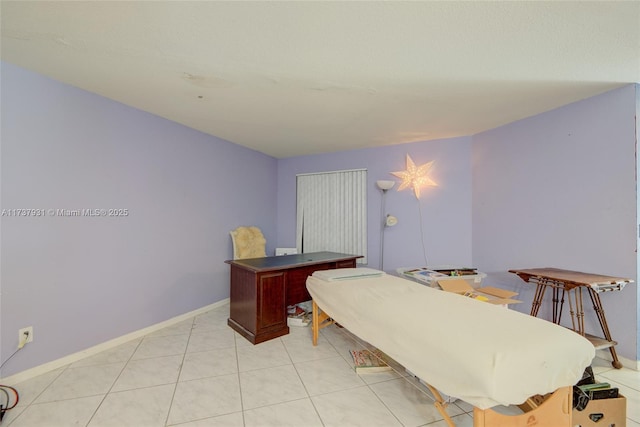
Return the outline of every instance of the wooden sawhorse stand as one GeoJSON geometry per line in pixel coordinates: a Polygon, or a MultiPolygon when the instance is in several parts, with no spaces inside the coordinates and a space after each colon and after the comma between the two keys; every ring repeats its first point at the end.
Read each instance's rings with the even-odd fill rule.
{"type": "Polygon", "coordinates": [[[622,290],[627,283],[633,283],[631,279],[585,273],[554,268],[534,268],[536,269],[508,270],[516,274],[526,282],[536,284],[536,289],[530,315],[537,317],[545,292],[548,287],[552,288],[552,319],[553,323],[559,324],[561,319],[565,296],[568,295],[572,325],[572,329],[588,339],[596,349],[609,348],[613,360],[612,364],[614,368],[618,369],[622,368],[622,364],[619,360],[614,347],[617,343],[611,336],[599,294],[603,292],[622,290]],[[592,335],[586,334],[584,326],[583,289],[588,293],[603,333],[604,339],[592,335]]]}

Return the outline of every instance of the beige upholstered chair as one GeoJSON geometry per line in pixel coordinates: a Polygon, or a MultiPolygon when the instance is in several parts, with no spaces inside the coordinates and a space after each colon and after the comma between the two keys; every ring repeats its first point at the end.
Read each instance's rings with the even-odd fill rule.
{"type": "Polygon", "coordinates": [[[266,257],[266,252],[265,248],[266,244],[266,240],[258,227],[252,226],[241,226],[230,232],[233,244],[234,259],[241,259],[266,257]]]}

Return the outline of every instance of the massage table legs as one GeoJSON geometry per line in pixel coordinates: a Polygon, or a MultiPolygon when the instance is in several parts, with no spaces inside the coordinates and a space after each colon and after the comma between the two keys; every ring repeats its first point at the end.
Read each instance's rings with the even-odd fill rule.
{"type": "Polygon", "coordinates": [[[559,389],[554,392],[542,403],[538,406],[520,415],[506,415],[500,414],[491,409],[481,410],[474,407],[474,427],[491,427],[495,426],[506,427],[526,427],[530,426],[553,427],[572,427],[572,386],[567,386],[559,389]]]}
{"type": "Polygon", "coordinates": [[[434,405],[438,411],[443,417],[444,421],[447,423],[448,427],[455,427],[455,425],[450,417],[446,411],[446,407],[449,405],[444,400],[442,396],[439,391],[428,384],[424,383],[426,385],[433,395],[435,400],[434,405]]]}
{"type": "MultiPolygon", "coordinates": [[[[540,405],[527,402],[530,405],[526,408],[520,407],[527,410],[523,414],[517,415],[507,415],[501,414],[490,408],[485,410],[474,407],[474,427],[527,427],[531,426],[550,427],[572,427],[572,387],[569,386],[558,389],[547,398],[540,405]]],[[[432,393],[435,399],[434,405],[449,427],[456,427],[453,421],[446,411],[447,404],[442,397],[438,390],[428,384],[424,383],[432,393]]]]}
{"type": "MultiPolygon", "coordinates": [[[[325,313],[320,310],[315,301],[312,301],[312,327],[313,345],[317,347],[317,343],[320,329],[321,329],[334,323],[334,321],[325,313]]],[[[447,404],[442,397],[438,390],[425,383],[425,384],[433,395],[435,400],[434,405],[439,412],[443,417],[448,426],[449,427],[455,427],[455,425],[446,411],[447,404]]]]}
{"type": "MultiPolygon", "coordinates": [[[[481,410],[474,407],[474,427],[527,427],[533,425],[540,426],[571,427],[572,413],[572,387],[564,387],[557,390],[539,406],[519,415],[506,415],[500,414],[491,409],[481,410]]],[[[318,307],[315,301],[312,301],[312,323],[313,345],[316,347],[320,329],[335,323],[332,319],[318,307]]],[[[437,389],[423,382],[431,392],[435,400],[434,405],[449,427],[456,427],[446,410],[447,404],[437,389]]]]}
{"type": "Polygon", "coordinates": [[[334,323],[333,319],[332,319],[325,313],[320,310],[315,301],[312,301],[312,323],[313,345],[317,347],[317,343],[320,329],[321,329],[334,323]]]}

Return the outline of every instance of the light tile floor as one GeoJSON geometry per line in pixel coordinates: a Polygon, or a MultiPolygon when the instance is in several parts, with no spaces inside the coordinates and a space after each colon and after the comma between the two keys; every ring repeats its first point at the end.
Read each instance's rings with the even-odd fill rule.
{"type": "MultiPolygon", "coordinates": [[[[20,405],[7,413],[2,425],[14,427],[103,426],[178,426],[191,427],[214,426],[245,427],[262,426],[339,426],[416,426],[447,427],[424,388],[402,370],[358,376],[354,371],[348,350],[359,346],[345,330],[333,326],[323,330],[317,347],[312,347],[309,328],[293,327],[289,335],[254,346],[227,326],[228,309],[227,305],[59,369],[15,385],[20,394],[20,405]]],[[[599,358],[593,366],[598,380],[613,383],[627,398],[627,427],[640,427],[640,372],[627,369],[616,370],[599,358]]],[[[472,407],[458,400],[447,408],[457,426],[472,427],[472,407]]]]}

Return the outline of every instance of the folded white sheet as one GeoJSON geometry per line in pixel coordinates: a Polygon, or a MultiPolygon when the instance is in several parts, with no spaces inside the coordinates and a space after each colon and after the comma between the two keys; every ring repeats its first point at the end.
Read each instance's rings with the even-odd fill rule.
{"type": "Polygon", "coordinates": [[[357,278],[372,277],[378,277],[384,274],[382,271],[369,268],[365,268],[345,268],[326,270],[320,270],[312,273],[313,276],[326,281],[348,280],[357,278]]]}
{"type": "Polygon", "coordinates": [[[313,299],[323,311],[357,336],[380,349],[417,376],[448,395],[459,398],[481,409],[499,405],[520,404],[533,395],[552,392],[561,387],[573,385],[580,379],[585,368],[590,365],[595,353],[593,345],[577,333],[544,320],[462,296],[438,290],[398,277],[383,274],[379,276],[333,282],[314,277],[307,278],[307,288],[313,299]]]}

